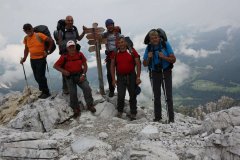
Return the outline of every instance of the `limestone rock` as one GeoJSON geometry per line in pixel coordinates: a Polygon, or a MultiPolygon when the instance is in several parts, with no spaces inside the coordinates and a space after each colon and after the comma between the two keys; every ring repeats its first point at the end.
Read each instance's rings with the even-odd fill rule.
{"type": "Polygon", "coordinates": [[[146,139],[159,139],[159,132],[157,127],[150,125],[146,126],[139,134],[139,139],[143,139],[141,140],[146,139]]]}
{"type": "Polygon", "coordinates": [[[104,148],[111,149],[111,146],[103,142],[98,140],[94,137],[79,137],[78,139],[71,144],[71,147],[74,153],[83,153],[87,151],[92,150],[95,148],[104,148]]]}

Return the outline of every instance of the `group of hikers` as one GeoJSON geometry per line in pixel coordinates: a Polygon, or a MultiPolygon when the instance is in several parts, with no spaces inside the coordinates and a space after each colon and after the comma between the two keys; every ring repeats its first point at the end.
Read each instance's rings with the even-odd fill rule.
{"type": "MultiPolygon", "coordinates": [[[[109,87],[109,91],[108,96],[113,98],[115,89],[117,86],[117,108],[118,112],[116,116],[122,118],[123,114],[125,94],[127,89],[129,94],[130,111],[129,120],[136,120],[137,110],[137,95],[140,89],[138,85],[141,83],[140,74],[141,76],[141,62],[140,57],[136,50],[131,46],[129,44],[127,38],[122,35],[120,27],[115,26],[113,19],[107,19],[105,23],[107,31],[101,34],[100,38],[106,38],[107,40],[105,53],[106,57],[107,78],[109,87]]],[[[55,36],[56,44],[58,45],[60,57],[55,63],[53,67],[62,74],[63,94],[70,94],[70,107],[73,109],[74,117],[80,116],[81,112],[78,101],[77,92],[77,85],[82,89],[84,97],[88,110],[95,114],[96,110],[93,101],[91,89],[86,74],[88,69],[87,60],[83,53],[80,50],[80,45],[76,42],[81,40],[85,35],[85,31],[86,27],[83,26],[83,31],[80,35],[77,28],[73,24],[73,16],[67,16],[65,20],[60,23],[64,23],[64,27],[59,30],[55,36]]],[[[166,35],[162,37],[161,30],[153,29],[150,30],[145,38],[144,43],[147,44],[143,58],[143,65],[149,69],[149,75],[154,96],[154,117],[153,121],[158,122],[162,121],[161,92],[161,86],[164,92],[168,114],[168,122],[174,122],[174,117],[172,91],[172,67],[176,60],[171,46],[167,40],[166,35]]],[[[30,52],[30,61],[34,77],[38,84],[40,92],[39,98],[44,99],[49,97],[50,93],[45,74],[47,62],[46,61],[46,57],[53,52],[54,41],[51,37],[39,32],[37,33],[31,24],[27,23],[23,25],[23,30],[26,34],[23,42],[25,43],[24,56],[19,63],[24,64],[30,52]]]]}

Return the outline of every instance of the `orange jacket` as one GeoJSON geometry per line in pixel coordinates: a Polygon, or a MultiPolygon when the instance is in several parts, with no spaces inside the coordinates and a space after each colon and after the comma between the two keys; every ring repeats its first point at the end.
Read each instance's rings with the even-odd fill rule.
{"type": "Polygon", "coordinates": [[[27,36],[24,39],[23,43],[28,47],[30,54],[30,58],[33,59],[40,59],[44,57],[45,53],[44,54],[45,48],[44,42],[47,40],[48,37],[45,35],[41,33],[34,33],[31,37],[27,36]],[[38,34],[39,39],[38,39],[36,34],[38,34]],[[42,43],[41,41],[42,39],[42,43]]]}

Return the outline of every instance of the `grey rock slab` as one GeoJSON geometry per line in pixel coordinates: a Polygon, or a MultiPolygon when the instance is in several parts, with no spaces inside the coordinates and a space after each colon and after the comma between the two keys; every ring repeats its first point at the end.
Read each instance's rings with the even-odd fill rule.
{"type": "Polygon", "coordinates": [[[46,159],[52,159],[58,157],[58,151],[56,150],[42,150],[34,149],[18,148],[6,148],[8,149],[4,150],[0,153],[2,157],[6,157],[23,158],[36,158],[34,159],[38,158],[41,159],[45,158],[46,159]]]}
{"type": "Polygon", "coordinates": [[[31,141],[23,141],[17,142],[7,143],[3,143],[3,148],[21,148],[38,149],[57,149],[57,141],[55,140],[33,140],[31,141]]]}

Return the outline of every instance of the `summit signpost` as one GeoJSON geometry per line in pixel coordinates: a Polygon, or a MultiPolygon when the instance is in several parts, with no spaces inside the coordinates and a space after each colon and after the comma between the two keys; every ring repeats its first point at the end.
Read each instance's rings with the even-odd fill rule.
{"type": "Polygon", "coordinates": [[[91,45],[88,50],[90,52],[96,52],[96,56],[98,72],[99,86],[100,92],[103,96],[105,94],[104,87],[103,78],[102,67],[100,51],[101,47],[101,44],[105,44],[106,43],[106,39],[102,39],[101,36],[105,29],[102,27],[97,27],[98,25],[97,23],[93,23],[92,26],[92,28],[85,28],[84,30],[87,34],[86,38],[89,40],[88,43],[90,45],[91,45]]]}

